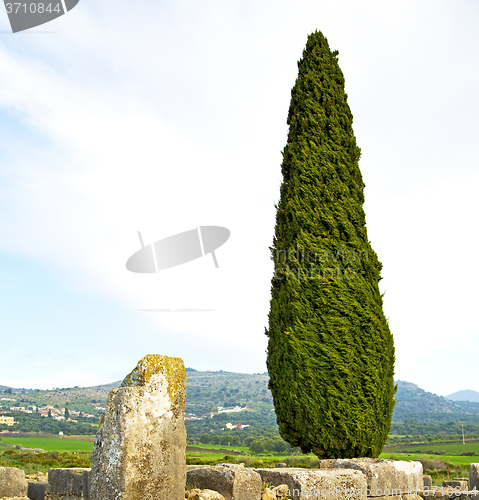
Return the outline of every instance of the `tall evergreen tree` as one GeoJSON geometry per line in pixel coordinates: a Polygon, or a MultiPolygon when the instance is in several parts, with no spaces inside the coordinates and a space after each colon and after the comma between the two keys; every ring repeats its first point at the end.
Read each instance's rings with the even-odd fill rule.
{"type": "Polygon", "coordinates": [[[365,225],[363,182],[358,163],[361,154],[352,129],[353,120],[344,88],[344,78],[337,61],[338,51],[331,52],[326,39],[320,31],[310,35],[298,66],[299,74],[293,89],[288,117],[289,133],[282,164],[283,179],[277,211],[272,257],[275,263],[269,319],[267,364],[280,434],[293,447],[300,446],[304,452],[312,452],[322,458],[377,457],[381,452],[389,432],[394,403],[394,344],[382,307],[382,297],[378,286],[382,266],[369,242],[365,225]]]}

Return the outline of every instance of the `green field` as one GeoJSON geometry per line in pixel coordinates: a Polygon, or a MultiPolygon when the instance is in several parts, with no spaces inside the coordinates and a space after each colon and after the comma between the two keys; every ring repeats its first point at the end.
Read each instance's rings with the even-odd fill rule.
{"type": "Polygon", "coordinates": [[[275,455],[225,455],[224,453],[196,452],[191,452],[187,451],[186,456],[187,464],[202,465],[213,465],[221,463],[244,463],[246,467],[265,468],[275,467],[279,463],[286,463],[288,467],[295,467],[318,468],[318,461],[317,457],[310,455],[279,456],[275,455]]]}
{"type": "Polygon", "coordinates": [[[390,454],[404,453],[411,456],[424,455],[430,455],[436,458],[447,459],[446,457],[453,457],[459,463],[472,463],[479,462],[479,442],[466,442],[465,444],[459,443],[442,444],[426,443],[419,445],[401,445],[385,449],[384,452],[390,454]],[[464,456],[465,453],[478,455],[476,456],[464,456]]]}
{"type": "MultiPolygon", "coordinates": [[[[46,453],[33,453],[0,446],[0,466],[11,466],[23,468],[28,474],[39,470],[46,471],[51,467],[89,467],[91,463],[91,453],[93,449],[93,437],[88,437],[89,441],[56,436],[42,437],[37,436],[23,437],[10,437],[1,437],[2,442],[14,445],[20,445],[25,448],[40,448],[46,450],[46,453]]],[[[423,464],[425,473],[432,476],[434,485],[441,485],[442,481],[458,477],[467,477],[469,464],[479,462],[479,443],[471,442],[464,444],[463,443],[406,445],[386,449],[379,457],[400,460],[420,460],[423,464]],[[462,453],[476,453],[477,456],[461,456],[462,453]]],[[[234,463],[244,463],[248,467],[273,467],[282,461],[290,467],[300,467],[317,468],[319,459],[312,455],[279,455],[272,453],[265,455],[252,455],[248,448],[239,446],[207,445],[198,444],[195,451],[186,451],[187,464],[210,465],[227,462],[234,463]],[[242,455],[232,455],[228,453],[241,451],[242,455]]]]}
{"type": "MultiPolygon", "coordinates": [[[[72,452],[79,451],[93,451],[93,442],[79,440],[75,439],[56,437],[2,437],[1,439],[5,444],[20,445],[26,448],[40,448],[49,451],[68,451],[72,452]]],[[[6,450],[6,447],[0,446],[0,450],[6,450]]]]}
{"type": "Polygon", "coordinates": [[[379,458],[399,460],[414,461],[430,460],[431,461],[441,461],[459,465],[469,465],[472,463],[479,463],[479,457],[467,457],[451,455],[444,455],[426,454],[420,453],[422,454],[390,453],[382,453],[379,458]]]}
{"type": "Polygon", "coordinates": [[[247,453],[250,454],[249,448],[245,446],[236,446],[218,445],[206,444],[208,445],[202,444],[190,444],[186,446],[188,446],[195,447],[193,448],[198,448],[216,450],[227,450],[231,451],[247,453]]]}

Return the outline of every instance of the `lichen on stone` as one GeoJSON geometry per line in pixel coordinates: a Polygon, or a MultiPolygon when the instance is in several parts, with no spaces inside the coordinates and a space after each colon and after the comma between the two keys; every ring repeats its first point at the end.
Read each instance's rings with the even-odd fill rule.
{"type": "Polygon", "coordinates": [[[173,399],[176,394],[179,390],[184,389],[186,384],[184,364],[181,358],[173,358],[161,355],[145,355],[138,363],[131,373],[126,376],[120,387],[143,387],[148,386],[154,376],[160,373],[164,376],[167,382],[167,391],[169,396],[173,399]]]}

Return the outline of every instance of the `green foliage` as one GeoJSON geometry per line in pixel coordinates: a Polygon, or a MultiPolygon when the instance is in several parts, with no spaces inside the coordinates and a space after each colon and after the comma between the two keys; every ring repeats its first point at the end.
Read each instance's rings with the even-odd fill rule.
{"type": "Polygon", "coordinates": [[[32,474],[41,471],[46,472],[51,468],[71,468],[76,467],[87,468],[91,467],[91,452],[54,452],[38,453],[26,452],[8,449],[4,451],[0,448],[0,467],[16,467],[24,470],[26,474],[32,474]]]}
{"type": "Polygon", "coordinates": [[[337,61],[337,52],[331,52],[326,39],[319,31],[309,36],[299,67],[299,74],[293,89],[288,118],[289,133],[282,164],[283,181],[278,205],[272,257],[275,265],[269,321],[268,367],[272,392],[281,436],[293,446],[300,446],[305,453],[311,451],[321,458],[378,457],[388,436],[394,404],[394,344],[382,307],[382,298],[378,286],[382,266],[369,242],[365,224],[363,182],[358,163],[360,153],[352,128],[352,116],[344,89],[344,78],[337,61]]]}
{"type": "Polygon", "coordinates": [[[259,454],[263,452],[264,450],[264,446],[262,441],[260,440],[253,440],[250,446],[250,450],[254,453],[259,454]]]}
{"type": "Polygon", "coordinates": [[[55,420],[50,417],[43,417],[37,413],[27,413],[19,411],[11,411],[8,414],[14,417],[16,423],[12,427],[0,426],[0,430],[4,430],[26,432],[40,432],[52,434],[57,434],[61,432],[66,435],[91,435],[96,433],[97,427],[97,423],[93,423],[92,420],[99,421],[95,419],[84,419],[78,418],[79,422],[68,422],[64,420],[55,420]]]}

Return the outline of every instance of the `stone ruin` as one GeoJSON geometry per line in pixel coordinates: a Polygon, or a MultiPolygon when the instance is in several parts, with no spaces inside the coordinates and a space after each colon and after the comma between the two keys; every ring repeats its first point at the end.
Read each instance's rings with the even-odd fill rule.
{"type": "Polygon", "coordinates": [[[100,423],[94,445],[92,464],[90,496],[91,500],[156,500],[162,498],[170,500],[183,500],[186,480],[186,432],[184,424],[184,416],[186,396],[186,372],[182,359],[156,355],[148,355],[139,361],[137,366],[124,380],[120,388],[111,391],[105,412],[100,423]]]}
{"type": "MultiPolygon", "coordinates": [[[[479,500],[479,495],[470,490],[479,488],[477,483],[479,464],[471,464],[469,478],[459,478],[434,490],[421,485],[428,483],[429,476],[422,476],[421,462],[372,459],[321,461],[319,469],[284,468],[262,469],[251,469],[240,465],[226,464],[218,466],[187,466],[187,485],[180,498],[190,500],[479,500]]],[[[43,500],[92,500],[90,485],[91,469],[50,469],[47,483],[27,483],[22,470],[10,468],[0,468],[0,498],[5,497],[11,500],[43,500]]],[[[168,500],[173,497],[164,491],[156,496],[156,500],[168,500]]],[[[116,498],[124,498],[121,491],[116,498]]]]}
{"type": "Polygon", "coordinates": [[[320,460],[318,469],[289,468],[255,469],[233,464],[223,464],[216,466],[186,466],[186,433],[184,423],[186,392],[186,373],[182,359],[158,355],[147,355],[124,380],[121,386],[110,393],[106,411],[100,423],[95,441],[91,469],[50,469],[47,483],[28,483],[22,470],[0,467],[0,498],[42,500],[183,500],[339,500],[394,500],[479,500],[479,495],[471,491],[474,487],[479,490],[479,464],[471,464],[469,478],[457,478],[432,493],[430,476],[424,476],[421,462],[358,458],[354,459],[320,460]]]}

